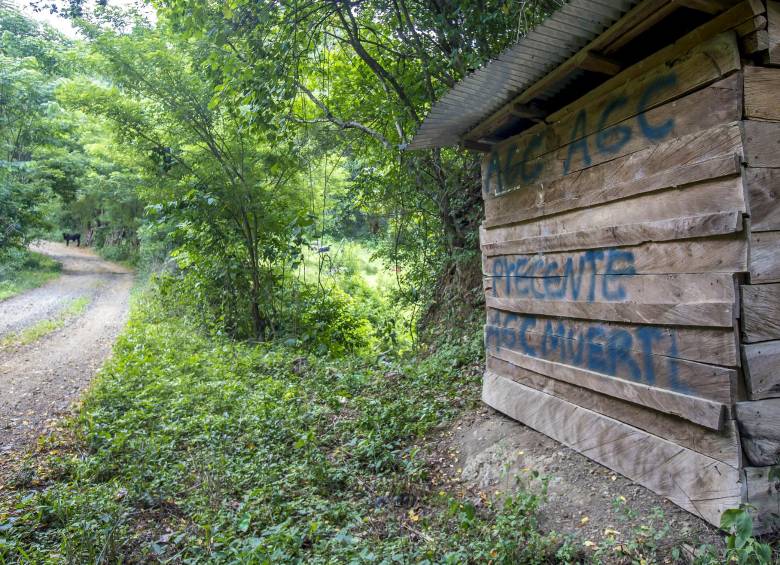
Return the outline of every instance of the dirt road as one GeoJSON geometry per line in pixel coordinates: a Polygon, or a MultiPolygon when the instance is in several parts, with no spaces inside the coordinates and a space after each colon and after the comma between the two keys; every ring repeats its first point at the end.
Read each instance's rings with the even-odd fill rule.
{"type": "Polygon", "coordinates": [[[56,319],[73,300],[84,297],[90,301],[83,314],[66,319],[64,326],[28,345],[0,347],[0,461],[10,452],[28,446],[49,424],[67,411],[72,402],[78,399],[110,352],[112,344],[126,322],[129,292],[132,285],[132,272],[121,266],[101,259],[90,250],[57,243],[45,242],[34,247],[36,251],[49,255],[63,264],[62,276],[41,287],[0,303],[0,341],[44,320],[56,319]]]}

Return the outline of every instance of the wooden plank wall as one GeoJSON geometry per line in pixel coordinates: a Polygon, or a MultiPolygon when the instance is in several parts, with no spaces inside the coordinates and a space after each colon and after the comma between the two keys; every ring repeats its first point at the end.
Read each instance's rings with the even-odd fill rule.
{"type": "Polygon", "coordinates": [[[746,2],[731,10],[742,15],[730,30],[702,39],[702,28],[617,75],[603,85],[520,135],[497,144],[482,164],[486,216],[481,232],[487,317],[485,331],[487,366],[482,393],[485,402],[663,495],[716,525],[723,511],[749,499],[746,485],[768,475],[749,467],[780,463],[780,445],[767,438],[780,429],[760,424],[768,412],[780,418],[780,69],[744,65],[744,55],[754,56],[753,62],[772,64],[770,49],[751,49],[749,36],[771,36],[772,17],[759,2],[746,2]]]}
{"type": "Polygon", "coordinates": [[[748,200],[750,221],[748,225],[749,255],[749,277],[740,287],[741,303],[741,347],[746,387],[746,398],[737,403],[735,411],[746,461],[745,477],[746,501],[757,507],[756,516],[764,529],[777,529],[780,522],[780,68],[771,68],[780,65],[780,3],[770,0],[767,4],[767,40],[765,48],[744,71],[744,120],[742,124],[745,169],[743,176],[748,200]]]}

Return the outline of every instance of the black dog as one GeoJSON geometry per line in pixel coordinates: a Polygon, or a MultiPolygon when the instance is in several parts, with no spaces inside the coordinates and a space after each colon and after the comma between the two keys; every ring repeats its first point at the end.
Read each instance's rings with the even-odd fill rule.
{"type": "Polygon", "coordinates": [[[81,235],[78,233],[71,234],[67,233],[63,233],[63,237],[66,242],[66,246],[69,246],[70,241],[73,241],[77,243],[77,247],[80,247],[80,241],[81,235]]]}

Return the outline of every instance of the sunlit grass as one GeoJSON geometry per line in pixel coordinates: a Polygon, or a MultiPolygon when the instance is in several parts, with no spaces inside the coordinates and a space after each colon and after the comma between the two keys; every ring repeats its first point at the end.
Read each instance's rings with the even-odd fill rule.
{"type": "Polygon", "coordinates": [[[50,319],[42,320],[19,332],[13,333],[0,340],[0,347],[19,346],[28,345],[62,328],[71,319],[80,316],[87,308],[90,302],[89,297],[80,297],[73,300],[58,314],[56,318],[50,319]]]}
{"type": "Polygon", "coordinates": [[[40,286],[59,276],[61,268],[60,263],[43,254],[30,252],[19,270],[12,272],[7,278],[0,280],[0,301],[4,300],[29,290],[40,286]]]}

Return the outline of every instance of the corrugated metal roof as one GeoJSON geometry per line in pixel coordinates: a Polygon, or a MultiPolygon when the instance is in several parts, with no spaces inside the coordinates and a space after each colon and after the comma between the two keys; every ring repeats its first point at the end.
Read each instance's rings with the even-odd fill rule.
{"type": "MultiPolygon", "coordinates": [[[[495,59],[463,79],[435,103],[407,149],[424,149],[454,145],[460,141],[460,137],[496,111],[503,105],[539,80],[584,47],[637,4],[640,0],[571,0],[495,59]]],[[[552,97],[577,76],[568,76],[565,83],[559,83],[539,95],[540,100],[552,97]]]]}

